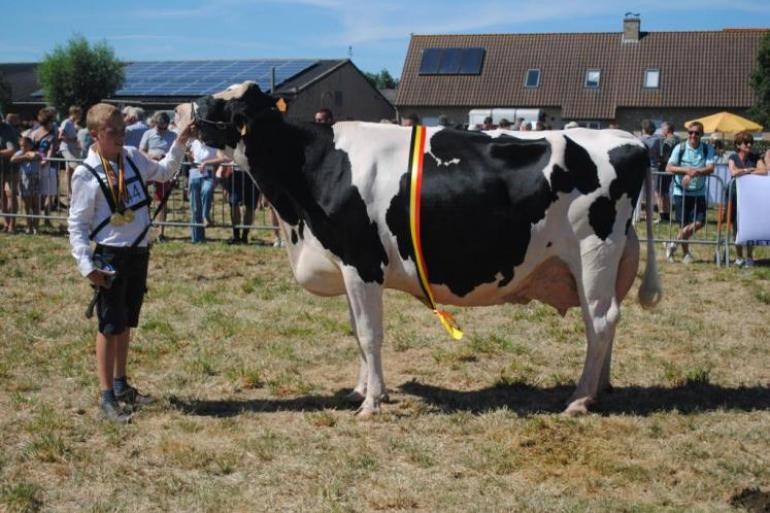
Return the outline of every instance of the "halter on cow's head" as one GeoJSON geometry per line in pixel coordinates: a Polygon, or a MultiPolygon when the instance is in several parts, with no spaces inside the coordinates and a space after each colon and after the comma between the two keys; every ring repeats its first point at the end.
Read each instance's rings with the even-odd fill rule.
{"type": "Polygon", "coordinates": [[[191,115],[199,129],[201,140],[208,145],[220,149],[235,148],[239,140],[243,137],[258,124],[278,121],[283,117],[275,105],[275,99],[261,91],[256,83],[248,81],[241,84],[230,87],[226,90],[211,96],[202,97],[191,105],[191,115]]]}

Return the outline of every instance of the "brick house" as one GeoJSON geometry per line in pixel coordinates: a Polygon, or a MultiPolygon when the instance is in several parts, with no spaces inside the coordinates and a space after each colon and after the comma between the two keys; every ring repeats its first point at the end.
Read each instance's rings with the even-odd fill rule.
{"type": "Polygon", "coordinates": [[[627,130],[638,130],[642,119],[671,120],[679,128],[687,120],[725,110],[744,116],[756,98],[750,86],[749,71],[754,69],[760,41],[769,29],[726,29],[719,31],[668,32],[641,32],[639,17],[625,17],[622,31],[617,33],[564,33],[465,35],[412,35],[395,104],[400,114],[415,113],[423,118],[424,124],[431,124],[443,113],[455,124],[477,123],[486,113],[496,118],[518,116],[546,121],[555,129],[574,120],[583,126],[602,128],[614,123],[627,130]],[[735,74],[734,70],[747,70],[744,75],[735,74]]]}

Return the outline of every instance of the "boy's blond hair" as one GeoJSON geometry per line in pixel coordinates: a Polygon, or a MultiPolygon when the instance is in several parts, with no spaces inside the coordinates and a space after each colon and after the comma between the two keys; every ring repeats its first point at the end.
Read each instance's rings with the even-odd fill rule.
{"type": "Polygon", "coordinates": [[[97,103],[88,110],[86,122],[89,131],[97,131],[105,126],[106,122],[115,117],[122,122],[122,117],[119,110],[113,105],[105,103],[97,103]]]}

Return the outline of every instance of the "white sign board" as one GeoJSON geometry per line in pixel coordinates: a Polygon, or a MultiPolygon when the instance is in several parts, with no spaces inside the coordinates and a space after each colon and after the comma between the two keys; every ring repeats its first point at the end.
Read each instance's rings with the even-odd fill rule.
{"type": "Polygon", "coordinates": [[[765,245],[770,245],[770,176],[747,175],[737,179],[737,210],[738,232],[736,236],[736,244],[765,245]]]}

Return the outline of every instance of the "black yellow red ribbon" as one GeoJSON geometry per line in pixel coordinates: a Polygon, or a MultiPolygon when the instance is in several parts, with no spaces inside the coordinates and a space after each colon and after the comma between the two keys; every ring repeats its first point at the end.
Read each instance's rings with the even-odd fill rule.
{"type": "Polygon", "coordinates": [[[116,209],[121,212],[125,208],[125,204],[127,199],[127,193],[124,164],[121,153],[117,156],[118,168],[117,178],[109,160],[99,153],[100,160],[108,182],[109,189],[111,193],[116,209]]]}
{"type": "Polygon", "coordinates": [[[419,281],[425,297],[424,303],[433,311],[452,338],[458,340],[463,337],[463,333],[449,312],[437,308],[429,281],[427,269],[422,249],[421,230],[421,197],[424,154],[426,138],[426,127],[418,125],[413,127],[412,131],[409,158],[410,196],[409,214],[410,220],[410,229],[419,281]]]}

